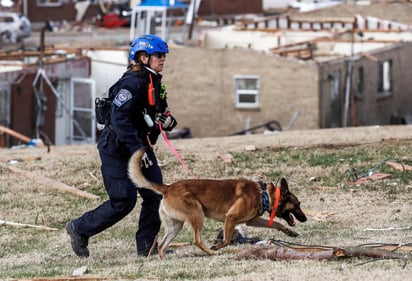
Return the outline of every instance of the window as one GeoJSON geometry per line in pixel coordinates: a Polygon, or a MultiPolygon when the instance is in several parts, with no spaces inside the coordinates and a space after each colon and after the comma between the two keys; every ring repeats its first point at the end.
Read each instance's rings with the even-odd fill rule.
{"type": "Polygon", "coordinates": [[[355,99],[362,99],[364,90],[364,78],[365,80],[364,71],[364,66],[363,68],[362,66],[357,69],[357,81],[356,88],[355,99]]]}
{"type": "Polygon", "coordinates": [[[94,80],[85,78],[71,78],[71,94],[70,117],[71,117],[70,124],[70,140],[71,144],[76,143],[95,143],[96,125],[94,114],[95,86],[94,80]]]}
{"type": "Polygon", "coordinates": [[[9,125],[10,117],[10,98],[9,85],[5,83],[0,83],[0,125],[4,125],[7,126],[9,125]]]}
{"type": "Polygon", "coordinates": [[[62,5],[63,2],[68,2],[65,0],[37,0],[37,6],[58,6],[62,5]]]}
{"type": "Polygon", "coordinates": [[[56,118],[63,118],[64,116],[64,109],[65,111],[64,104],[69,101],[66,101],[64,99],[65,96],[68,96],[70,84],[70,80],[68,79],[59,79],[58,84],[56,88],[56,110],[55,114],[56,118]]]}
{"type": "Polygon", "coordinates": [[[259,76],[234,76],[234,81],[235,106],[235,108],[259,108],[259,76]]]}
{"type": "Polygon", "coordinates": [[[330,115],[327,119],[329,124],[325,127],[340,127],[342,122],[342,111],[341,94],[340,90],[341,86],[341,71],[337,70],[332,73],[328,75],[329,86],[330,96],[330,115]]]}
{"type": "Polygon", "coordinates": [[[387,96],[391,95],[392,85],[392,60],[389,60],[385,61],[379,62],[378,73],[378,96],[387,96]]]}

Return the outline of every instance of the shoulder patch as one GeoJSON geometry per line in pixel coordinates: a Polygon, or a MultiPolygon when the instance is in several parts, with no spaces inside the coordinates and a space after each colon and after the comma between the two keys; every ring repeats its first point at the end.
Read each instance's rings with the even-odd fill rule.
{"type": "Polygon", "coordinates": [[[125,89],[121,89],[116,96],[113,101],[114,104],[118,107],[120,107],[125,103],[132,98],[132,95],[130,91],[125,89]]]}

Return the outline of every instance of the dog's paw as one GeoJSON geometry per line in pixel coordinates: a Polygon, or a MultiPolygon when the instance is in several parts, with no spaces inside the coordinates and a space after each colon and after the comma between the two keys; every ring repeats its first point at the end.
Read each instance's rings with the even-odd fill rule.
{"type": "Polygon", "coordinates": [[[298,237],[299,235],[300,234],[292,230],[288,229],[287,230],[286,232],[285,230],[285,234],[291,237],[298,237]]]}
{"type": "Polygon", "coordinates": [[[213,255],[218,255],[219,253],[219,251],[217,251],[225,246],[222,246],[222,244],[217,244],[212,246],[211,245],[210,249],[213,253],[213,255]]]}

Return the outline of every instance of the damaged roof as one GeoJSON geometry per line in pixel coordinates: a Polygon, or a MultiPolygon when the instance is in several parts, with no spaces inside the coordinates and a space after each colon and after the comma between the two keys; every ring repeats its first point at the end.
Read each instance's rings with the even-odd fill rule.
{"type": "Polygon", "coordinates": [[[337,6],[304,13],[286,13],[274,16],[259,17],[254,20],[248,20],[238,21],[235,25],[205,32],[202,43],[204,47],[213,48],[245,48],[252,49],[270,54],[307,60],[321,61],[359,54],[367,53],[396,44],[412,40],[412,4],[372,4],[367,6],[342,4],[337,6]]]}
{"type": "Polygon", "coordinates": [[[360,15],[366,17],[375,17],[391,21],[400,22],[408,24],[412,24],[412,3],[372,3],[367,5],[355,4],[342,4],[331,7],[316,10],[304,13],[293,13],[294,17],[317,18],[334,17],[345,18],[350,18],[356,15],[360,15]]]}

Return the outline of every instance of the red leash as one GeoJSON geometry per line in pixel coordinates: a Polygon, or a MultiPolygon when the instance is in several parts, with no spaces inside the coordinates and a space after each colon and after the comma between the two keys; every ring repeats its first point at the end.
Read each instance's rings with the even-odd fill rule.
{"type": "Polygon", "coordinates": [[[162,129],[162,127],[159,121],[159,126],[161,134],[164,140],[181,164],[185,169],[193,178],[197,178],[188,167],[185,163],[182,158],[172,144],[167,137],[165,132],[162,129]]]}

